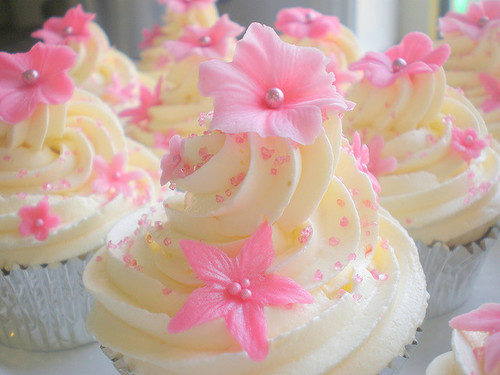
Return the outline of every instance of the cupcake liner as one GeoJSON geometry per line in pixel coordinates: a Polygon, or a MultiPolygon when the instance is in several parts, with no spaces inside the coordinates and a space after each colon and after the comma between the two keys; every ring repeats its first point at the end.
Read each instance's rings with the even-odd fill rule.
{"type": "Polygon", "coordinates": [[[497,242],[499,234],[499,223],[488,230],[482,238],[464,245],[456,245],[451,247],[438,241],[428,246],[420,241],[416,241],[420,259],[427,281],[427,289],[430,295],[426,318],[433,318],[451,311],[462,305],[469,297],[487,253],[497,242]]]}
{"type": "Polygon", "coordinates": [[[94,252],[90,252],[80,257],[74,258],[52,265],[42,265],[23,267],[8,271],[1,269],[0,274],[0,343],[7,346],[32,351],[52,351],[72,348],[95,341],[86,328],[86,320],[92,304],[92,297],[84,288],[82,280],[82,273],[94,252]]]}

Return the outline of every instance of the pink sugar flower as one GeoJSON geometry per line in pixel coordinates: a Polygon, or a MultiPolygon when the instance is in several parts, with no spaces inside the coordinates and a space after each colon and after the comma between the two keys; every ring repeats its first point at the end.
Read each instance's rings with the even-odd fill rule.
{"type": "Polygon", "coordinates": [[[285,34],[299,39],[307,37],[310,38],[321,38],[329,34],[335,35],[340,31],[341,27],[340,23],[337,17],[333,16],[324,15],[312,9],[299,7],[294,8],[285,8],[278,12],[275,24],[275,28],[285,34]]]}
{"type": "Polygon", "coordinates": [[[120,117],[130,117],[130,122],[140,127],[147,127],[147,126],[151,120],[151,117],[149,113],[149,108],[153,106],[157,106],[162,103],[160,98],[161,92],[162,79],[160,79],[155,88],[153,92],[146,85],[141,85],[140,92],[140,105],[135,108],[131,108],[121,111],[119,114],[120,117]]]}
{"type": "Polygon", "coordinates": [[[484,353],[485,359],[484,367],[485,373],[498,375],[500,367],[498,367],[500,363],[500,304],[496,303],[485,303],[477,309],[465,314],[460,315],[450,320],[450,326],[455,329],[465,331],[477,331],[490,333],[490,335],[486,338],[484,347],[485,351],[484,353]],[[497,372],[493,372],[496,368],[497,372]]]}
{"type": "Polygon", "coordinates": [[[195,8],[203,8],[208,6],[211,4],[215,3],[216,0],[158,0],[158,3],[166,5],[168,10],[172,11],[176,13],[185,13],[195,8]]]}
{"type": "Polygon", "coordinates": [[[350,70],[362,70],[366,79],[372,84],[377,87],[386,87],[390,85],[398,78],[406,75],[410,76],[434,72],[440,68],[448,58],[450,54],[450,48],[446,43],[434,49],[432,40],[426,35],[420,32],[411,32],[404,37],[400,44],[392,47],[384,53],[374,52],[367,53],[365,57],[349,66],[350,70]]]}
{"type": "Polygon", "coordinates": [[[43,199],[35,206],[24,206],[20,208],[18,213],[22,221],[19,226],[18,229],[21,236],[26,237],[33,235],[36,240],[41,241],[46,240],[51,230],[60,224],[61,220],[60,216],[56,214],[52,214],[50,211],[50,206],[47,199],[43,199]]]}
{"type": "Polygon", "coordinates": [[[174,173],[177,169],[177,168],[183,160],[182,156],[184,151],[185,140],[179,135],[173,135],[170,140],[169,145],[169,151],[162,157],[161,164],[161,168],[162,172],[160,180],[160,184],[163,185],[170,181],[174,178],[174,173]]]}
{"type": "Polygon", "coordinates": [[[110,193],[113,195],[120,193],[129,197],[133,195],[134,191],[131,184],[134,180],[138,180],[144,177],[143,173],[139,171],[125,172],[124,168],[126,160],[123,153],[119,153],[114,156],[109,164],[101,157],[98,155],[95,156],[93,165],[98,177],[93,182],[92,187],[94,192],[99,193],[110,193]]]}
{"type": "Polygon", "coordinates": [[[481,107],[484,113],[487,113],[496,109],[500,107],[500,80],[498,80],[492,75],[485,73],[479,73],[479,78],[489,96],[489,97],[484,100],[481,107]]]}
{"type": "Polygon", "coordinates": [[[113,73],[111,77],[111,83],[105,87],[103,97],[107,101],[112,104],[117,104],[126,102],[130,100],[134,99],[135,95],[134,91],[137,87],[135,83],[131,82],[124,86],[120,77],[117,73],[113,73]]]}
{"type": "Polygon", "coordinates": [[[68,70],[73,66],[76,60],[76,54],[67,46],[49,46],[42,43],[36,43],[29,52],[11,54],[0,51],[0,118],[10,124],[16,124],[30,117],[40,103],[47,104],[59,104],[67,101],[73,96],[74,84],[68,74],[68,70]]]}
{"type": "Polygon", "coordinates": [[[35,38],[41,39],[47,44],[63,44],[67,45],[71,42],[83,42],[89,38],[91,34],[88,25],[95,17],[95,14],[84,12],[80,3],[75,7],[69,9],[63,17],[52,17],[43,23],[43,28],[32,33],[31,36],[35,38]]]}
{"type": "Polygon", "coordinates": [[[368,167],[370,160],[370,151],[367,145],[361,143],[359,132],[355,132],[353,136],[352,148],[353,154],[356,160],[356,164],[358,169],[362,172],[367,174],[372,184],[373,188],[377,193],[380,192],[381,188],[377,178],[374,174],[372,174],[368,167]]]}
{"type": "Polygon", "coordinates": [[[307,47],[300,47],[282,42],[272,28],[254,22],[249,27],[243,39],[238,42],[232,63],[215,60],[200,63],[199,89],[202,94],[214,98],[214,113],[210,128],[233,134],[237,133],[256,132],[262,137],[277,136],[288,138],[300,144],[312,144],[322,130],[322,109],[345,110],[351,109],[353,104],[342,98],[333,85],[334,75],[326,72],[327,59],[318,49],[307,47]]]}
{"type": "Polygon", "coordinates": [[[446,13],[445,17],[441,17],[439,20],[439,30],[444,34],[449,34],[454,33],[463,34],[475,41],[479,40],[487,29],[500,25],[500,2],[497,0],[487,0],[476,3],[470,3],[465,14],[452,11],[446,13]]]}
{"type": "Polygon", "coordinates": [[[190,294],[181,310],[173,317],[168,326],[168,333],[177,333],[219,318],[224,318],[228,330],[252,360],[261,361],[265,359],[268,353],[267,328],[264,312],[264,306],[284,306],[295,303],[309,304],[314,301],[313,297],[297,283],[289,278],[266,272],[274,260],[274,250],[272,240],[272,227],[264,222],[253,235],[246,240],[236,258],[230,258],[219,248],[190,240],[180,240],[179,243],[196,276],[206,285],[195,290],[190,294]]]}
{"type": "Polygon", "coordinates": [[[484,139],[478,139],[476,130],[474,128],[470,128],[463,130],[459,127],[453,126],[452,129],[452,138],[451,145],[454,150],[458,152],[463,159],[468,162],[472,159],[479,157],[482,149],[484,149],[487,145],[487,141],[484,139]]]}
{"type": "Polygon", "coordinates": [[[151,31],[146,28],[145,27],[142,31],[143,41],[137,46],[141,49],[145,49],[153,46],[155,39],[161,36],[162,35],[162,31],[161,27],[157,24],[156,23],[151,31]]]}
{"type": "Polygon", "coordinates": [[[243,32],[244,28],[230,20],[227,14],[223,14],[213,26],[208,28],[194,25],[186,27],[182,36],[177,40],[164,41],[163,45],[173,56],[175,61],[179,61],[190,55],[199,55],[208,58],[222,58],[226,56],[229,50],[230,44],[230,40],[243,32]]]}

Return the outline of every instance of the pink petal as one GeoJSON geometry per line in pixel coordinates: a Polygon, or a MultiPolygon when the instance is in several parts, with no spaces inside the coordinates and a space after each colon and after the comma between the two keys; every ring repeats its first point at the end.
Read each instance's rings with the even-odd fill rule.
{"type": "Polygon", "coordinates": [[[252,303],[243,303],[238,305],[227,314],[226,321],[229,331],[241,346],[244,351],[248,354],[249,358],[255,361],[263,361],[267,356],[268,351],[267,330],[267,326],[264,315],[263,308],[252,303]]]}
{"type": "Polygon", "coordinates": [[[285,305],[295,303],[309,304],[314,302],[314,299],[310,293],[292,279],[272,274],[270,274],[261,282],[252,281],[252,296],[257,300],[266,305],[276,305],[274,306],[285,305]]]}
{"type": "Polygon", "coordinates": [[[316,138],[322,131],[322,118],[321,111],[318,107],[310,106],[304,106],[300,107],[294,107],[284,110],[281,112],[271,112],[268,114],[267,133],[263,136],[268,136],[275,135],[293,140],[301,144],[308,145],[313,143],[316,138]]]}
{"type": "Polygon", "coordinates": [[[236,259],[237,259],[240,277],[252,279],[254,276],[262,274],[267,270],[272,263],[274,258],[274,250],[272,240],[272,228],[266,221],[245,241],[236,259]]]}
{"type": "Polygon", "coordinates": [[[492,373],[495,368],[500,362],[500,332],[497,332],[486,338],[485,345],[485,371],[488,373],[492,373]]]}
{"type": "Polygon", "coordinates": [[[490,95],[495,96],[499,95],[500,93],[500,92],[496,78],[492,75],[485,73],[479,73],[478,76],[485,89],[490,95]]]}
{"type": "Polygon", "coordinates": [[[125,157],[123,153],[119,153],[119,154],[114,155],[109,165],[109,169],[112,173],[115,172],[122,172],[126,161],[125,157]]]}
{"type": "Polygon", "coordinates": [[[465,314],[456,317],[450,320],[450,326],[458,330],[472,331],[496,332],[500,331],[500,304],[488,303],[489,304],[484,304],[477,309],[465,314]]]}

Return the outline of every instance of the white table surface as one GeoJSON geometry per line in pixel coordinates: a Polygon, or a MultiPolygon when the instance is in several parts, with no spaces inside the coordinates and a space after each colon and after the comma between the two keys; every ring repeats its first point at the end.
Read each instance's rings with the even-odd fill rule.
{"type": "MultiPolygon", "coordinates": [[[[419,343],[399,375],[415,375],[424,374],[427,366],[435,356],[450,350],[450,341],[451,331],[447,323],[452,317],[476,308],[486,302],[500,302],[500,245],[489,253],[484,266],[475,286],[471,297],[464,305],[452,312],[436,318],[425,321],[422,327],[423,331],[419,339],[419,343]]],[[[111,363],[100,350],[98,344],[91,344],[77,349],[50,353],[33,353],[7,348],[0,345],[0,375],[117,375],[117,373],[111,363]]]]}

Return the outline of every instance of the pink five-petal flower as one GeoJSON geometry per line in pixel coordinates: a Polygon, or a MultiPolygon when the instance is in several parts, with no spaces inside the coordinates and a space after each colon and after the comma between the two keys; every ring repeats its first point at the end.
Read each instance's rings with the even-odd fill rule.
{"type": "Polygon", "coordinates": [[[300,47],[283,42],[272,28],[256,23],[252,23],[241,41],[237,43],[233,61],[227,62],[216,60],[207,61],[200,64],[199,90],[203,95],[212,97],[214,101],[214,116],[209,128],[231,133],[257,132],[261,137],[276,136],[288,138],[300,144],[312,144],[322,130],[322,109],[344,110],[351,109],[353,104],[347,101],[337,92],[333,83],[333,74],[326,72],[327,58],[319,50],[309,47],[300,47]]]}
{"type": "Polygon", "coordinates": [[[264,222],[253,235],[246,240],[236,258],[230,258],[221,249],[191,240],[181,240],[179,243],[194,272],[206,285],[195,290],[190,294],[181,310],[173,317],[168,326],[168,333],[177,333],[218,318],[224,318],[229,331],[252,360],[259,361],[264,360],[268,354],[267,326],[263,309],[267,306],[283,306],[294,303],[313,303],[313,297],[292,279],[265,272],[274,260],[274,250],[272,242],[272,227],[264,222]]]}
{"type": "Polygon", "coordinates": [[[67,46],[49,46],[42,43],[36,43],[29,52],[11,54],[0,51],[0,119],[10,124],[16,124],[30,117],[40,103],[49,104],[59,104],[67,101],[73,96],[74,84],[68,74],[68,70],[73,66],[76,60],[76,54],[67,46]]]}
{"type": "Polygon", "coordinates": [[[492,372],[500,362],[500,304],[496,303],[485,303],[477,309],[465,314],[460,315],[450,320],[450,326],[455,329],[465,331],[478,331],[490,333],[490,336],[487,337],[485,341],[485,371],[488,373],[492,372]]]}
{"type": "Polygon", "coordinates": [[[321,38],[330,33],[335,35],[340,31],[341,27],[340,23],[337,17],[333,16],[324,15],[312,9],[308,8],[297,7],[295,8],[285,8],[278,12],[275,24],[275,28],[285,34],[299,39],[307,37],[312,38],[321,38]]]}
{"type": "Polygon", "coordinates": [[[477,40],[480,39],[484,32],[494,25],[498,25],[500,18],[500,2],[497,0],[487,0],[476,3],[470,3],[466,13],[464,14],[453,11],[448,12],[445,16],[439,19],[439,30],[444,34],[458,33],[463,34],[473,40],[477,40]]]}
{"type": "Polygon", "coordinates": [[[208,28],[194,25],[186,27],[182,36],[177,40],[167,41],[163,43],[164,48],[174,57],[175,61],[179,61],[190,55],[194,54],[208,58],[222,58],[227,55],[230,45],[230,39],[235,37],[242,33],[244,28],[230,20],[227,14],[223,14],[213,26],[208,28]]]}
{"type": "Polygon", "coordinates": [[[167,5],[168,10],[172,11],[176,13],[185,13],[189,11],[194,8],[203,8],[211,4],[215,3],[216,0],[158,0],[158,3],[167,5]]]}
{"type": "Polygon", "coordinates": [[[419,74],[434,72],[441,67],[448,58],[450,54],[450,48],[446,43],[434,49],[432,40],[426,35],[420,32],[411,32],[404,37],[400,44],[392,47],[384,53],[372,52],[367,53],[366,56],[350,65],[350,70],[360,70],[364,71],[364,75],[374,86],[381,87],[386,87],[392,84],[398,77],[406,75],[411,76],[419,74]]]}
{"type": "Polygon", "coordinates": [[[155,39],[162,35],[162,31],[161,27],[157,24],[156,23],[151,31],[145,27],[142,31],[143,41],[137,46],[141,49],[145,49],[153,46],[155,39]]]}
{"type": "Polygon", "coordinates": [[[370,150],[366,144],[362,144],[360,136],[358,132],[354,132],[353,137],[352,148],[353,154],[356,160],[356,165],[360,171],[367,174],[372,184],[373,188],[377,193],[380,192],[381,188],[377,178],[374,174],[372,174],[368,167],[370,160],[370,150]]]}
{"type": "Polygon", "coordinates": [[[489,74],[485,73],[479,73],[479,78],[485,89],[485,90],[490,96],[484,100],[482,104],[481,108],[483,112],[487,113],[496,109],[500,107],[500,80],[498,80],[493,76],[489,74]]]}
{"type": "Polygon", "coordinates": [[[130,122],[135,124],[140,127],[147,127],[147,126],[151,120],[151,117],[149,113],[149,108],[153,106],[159,106],[162,102],[160,97],[161,93],[162,78],[160,78],[153,92],[146,85],[141,85],[140,90],[140,105],[135,108],[131,108],[124,110],[119,113],[119,116],[124,117],[130,117],[130,122]]]}
{"type": "Polygon", "coordinates": [[[481,150],[487,146],[488,142],[484,139],[478,139],[476,130],[473,128],[468,128],[464,130],[456,126],[452,126],[452,138],[451,145],[454,150],[458,152],[463,159],[468,162],[472,159],[479,157],[481,150]]]}
{"type": "Polygon", "coordinates": [[[71,42],[82,42],[90,37],[90,31],[88,25],[95,17],[95,14],[84,12],[80,3],[75,7],[69,9],[63,17],[51,17],[43,24],[43,28],[32,33],[31,35],[36,38],[41,39],[47,44],[67,44],[71,42]]]}
{"type": "Polygon", "coordinates": [[[185,141],[187,140],[176,134],[171,137],[169,144],[169,149],[167,153],[162,157],[161,163],[161,167],[162,173],[160,179],[160,184],[163,185],[170,181],[174,178],[174,173],[182,161],[183,159],[182,154],[183,156],[185,141]]]}
{"type": "Polygon", "coordinates": [[[143,173],[139,171],[125,172],[124,168],[126,160],[123,153],[119,153],[114,156],[109,164],[101,157],[98,155],[95,156],[93,165],[98,177],[93,182],[92,187],[95,193],[110,193],[113,195],[120,193],[129,197],[133,195],[133,189],[131,185],[132,181],[140,179],[144,177],[143,173]]]}
{"type": "Polygon", "coordinates": [[[18,229],[21,236],[25,237],[33,235],[38,241],[44,241],[48,236],[52,228],[53,228],[59,225],[61,221],[60,216],[56,214],[51,214],[48,199],[43,199],[35,206],[24,206],[20,208],[18,213],[22,221],[19,226],[18,229]]]}

